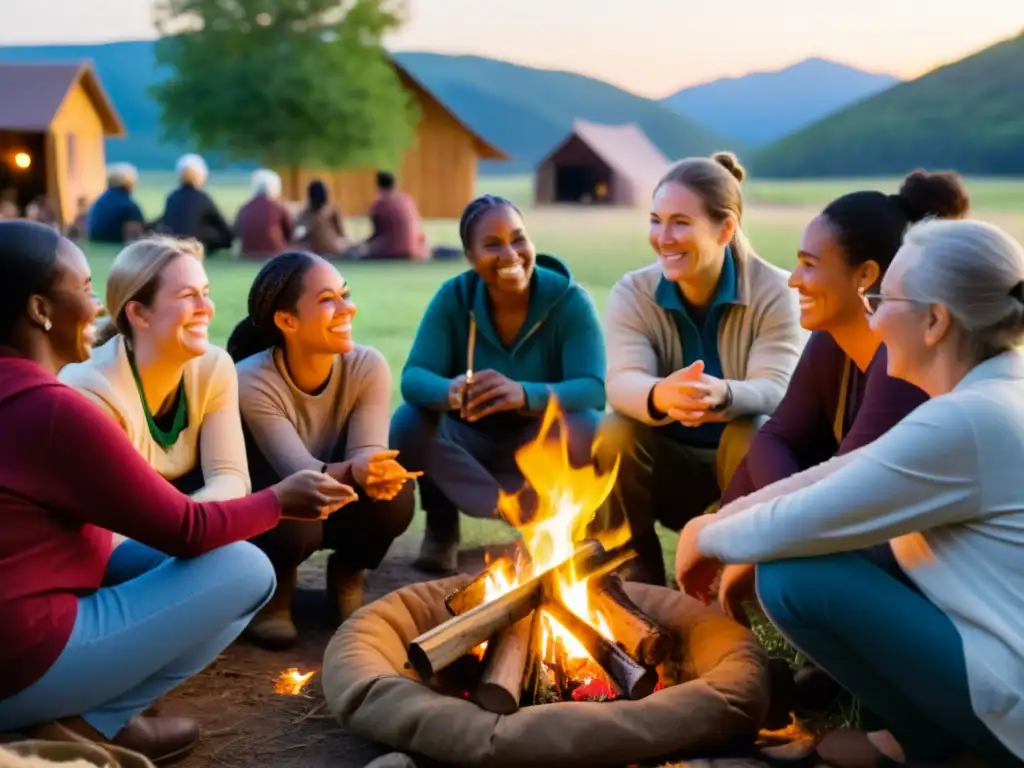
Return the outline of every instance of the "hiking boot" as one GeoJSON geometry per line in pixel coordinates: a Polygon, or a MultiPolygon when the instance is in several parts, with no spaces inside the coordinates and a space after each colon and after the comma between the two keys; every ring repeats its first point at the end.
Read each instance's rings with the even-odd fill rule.
{"type": "Polygon", "coordinates": [[[261,647],[268,650],[285,650],[291,648],[297,640],[297,631],[292,617],[291,604],[297,578],[297,572],[293,571],[286,576],[279,576],[276,591],[271,599],[252,620],[245,631],[245,636],[261,647]]]}
{"type": "Polygon", "coordinates": [[[179,717],[152,717],[134,716],[128,723],[112,740],[108,740],[80,717],[76,716],[38,726],[33,731],[33,738],[62,742],[77,742],[83,739],[101,745],[111,745],[143,755],[157,765],[167,765],[182,759],[190,753],[198,743],[200,735],[199,725],[194,719],[179,717]]]}
{"type": "Polygon", "coordinates": [[[336,555],[332,554],[328,561],[327,570],[327,595],[330,602],[330,608],[338,623],[343,622],[363,605],[365,572],[361,569],[354,571],[346,570],[336,555]]]}
{"type": "Polygon", "coordinates": [[[447,537],[439,537],[428,530],[425,534],[422,542],[419,556],[413,563],[414,567],[427,573],[442,575],[451,575],[457,573],[458,540],[447,537]]]}

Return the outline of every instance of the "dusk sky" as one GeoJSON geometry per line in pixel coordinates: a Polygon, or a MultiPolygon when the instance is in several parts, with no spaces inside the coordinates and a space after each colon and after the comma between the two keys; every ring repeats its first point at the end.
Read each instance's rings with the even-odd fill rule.
{"type": "MultiPolygon", "coordinates": [[[[1024,30],[1024,3],[1016,0],[859,0],[853,3],[834,0],[730,0],[698,3],[673,0],[411,0],[412,19],[406,28],[387,42],[391,50],[422,50],[446,53],[472,53],[545,68],[566,69],[598,77],[647,96],[660,97],[686,85],[757,70],[776,69],[809,56],[823,56],[869,70],[912,77],[1024,30]]],[[[0,0],[0,45],[107,41],[153,37],[150,4],[144,0],[0,0]]]]}

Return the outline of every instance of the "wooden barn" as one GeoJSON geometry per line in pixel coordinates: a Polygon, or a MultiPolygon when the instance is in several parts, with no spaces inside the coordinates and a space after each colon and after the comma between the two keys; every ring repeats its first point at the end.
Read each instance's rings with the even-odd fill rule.
{"type": "Polygon", "coordinates": [[[636,124],[606,125],[576,120],[572,130],[537,166],[534,177],[534,205],[539,206],[558,204],[598,204],[629,207],[645,204],[659,179],[671,163],[636,124]]]}
{"type": "MultiPolygon", "coordinates": [[[[400,82],[412,93],[420,113],[414,144],[407,150],[400,167],[383,169],[396,173],[398,186],[414,198],[423,218],[459,218],[464,207],[474,198],[479,159],[507,160],[508,156],[470,128],[407,70],[393,60],[400,82]]],[[[294,200],[305,200],[307,183],[318,178],[325,182],[344,215],[365,215],[376,196],[375,175],[378,169],[369,167],[340,171],[318,171],[312,168],[277,169],[282,178],[284,197],[294,200]]]]}
{"type": "Polygon", "coordinates": [[[125,136],[123,122],[103,88],[91,64],[87,62],[68,63],[0,63],[0,194],[13,188],[20,209],[41,195],[45,196],[62,222],[67,225],[75,218],[78,198],[82,196],[91,201],[106,188],[105,136],[125,136]]]}

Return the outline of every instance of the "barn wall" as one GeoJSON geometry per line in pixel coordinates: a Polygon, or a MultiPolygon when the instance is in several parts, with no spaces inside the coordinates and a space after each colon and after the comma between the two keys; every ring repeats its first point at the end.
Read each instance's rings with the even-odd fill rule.
{"type": "MultiPolygon", "coordinates": [[[[629,203],[620,198],[620,184],[617,173],[579,136],[573,135],[550,155],[534,170],[534,204],[538,206],[554,204],[556,195],[556,180],[557,168],[565,166],[586,166],[595,167],[610,173],[611,179],[609,192],[613,205],[628,205],[629,203]]],[[[624,196],[629,197],[628,189],[624,196]]]]}
{"type": "MultiPolygon", "coordinates": [[[[398,186],[414,197],[423,218],[458,218],[475,193],[477,169],[477,150],[473,138],[441,104],[415,84],[407,83],[418,99],[420,114],[414,145],[405,153],[402,165],[398,172],[398,186]]],[[[340,172],[320,172],[307,167],[293,172],[281,170],[285,197],[296,200],[306,199],[305,187],[312,179],[321,178],[328,186],[343,215],[365,216],[376,195],[375,180],[376,168],[363,168],[340,172]]]]}
{"type": "Polygon", "coordinates": [[[64,224],[69,224],[75,217],[79,195],[86,197],[90,202],[103,192],[106,185],[106,168],[103,125],[93,103],[80,83],[75,83],[51,124],[49,135],[48,159],[52,159],[51,178],[57,189],[51,189],[51,195],[59,206],[59,214],[64,224]]]}

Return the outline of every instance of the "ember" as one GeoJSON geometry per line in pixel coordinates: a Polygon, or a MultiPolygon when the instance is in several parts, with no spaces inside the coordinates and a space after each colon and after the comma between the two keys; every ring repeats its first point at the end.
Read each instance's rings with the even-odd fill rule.
{"type": "Polygon", "coordinates": [[[672,637],[631,602],[613,572],[634,554],[625,547],[630,538],[628,525],[589,539],[587,530],[615,483],[619,462],[607,474],[599,474],[592,464],[577,468],[570,465],[566,425],[556,402],[552,397],[536,440],[519,449],[515,459],[535,499],[530,514],[524,513],[524,493],[501,494],[498,505],[503,516],[520,531],[522,542],[514,557],[501,557],[445,601],[452,618],[410,642],[409,663],[425,681],[467,653],[483,660],[483,672],[472,697],[480,706],[493,712],[512,713],[522,705],[562,701],[601,701],[619,698],[642,698],[652,693],[659,681],[655,667],[665,661],[672,649],[672,637]]]}
{"type": "Polygon", "coordinates": [[[310,679],[316,674],[316,670],[304,674],[300,673],[297,668],[289,668],[281,673],[275,683],[275,693],[283,695],[300,695],[303,689],[310,679]]]}

